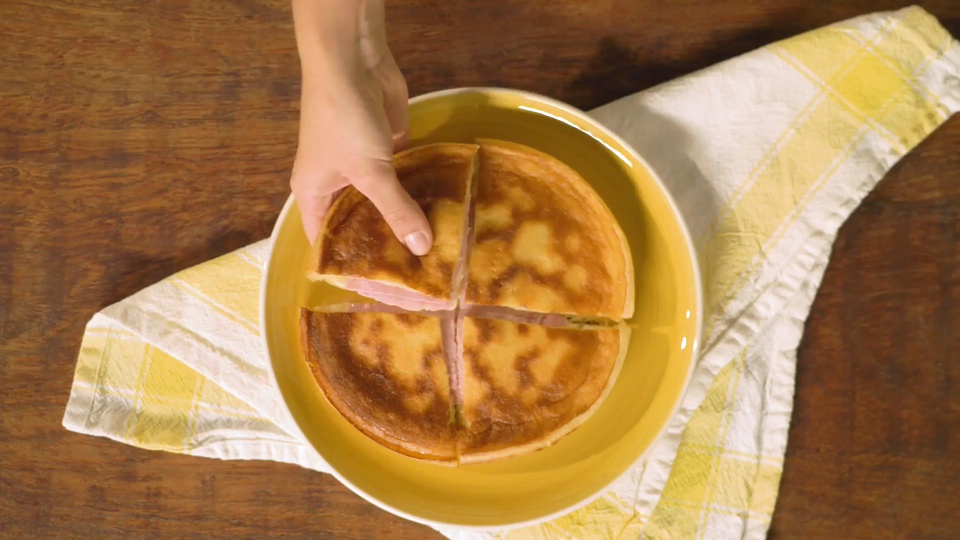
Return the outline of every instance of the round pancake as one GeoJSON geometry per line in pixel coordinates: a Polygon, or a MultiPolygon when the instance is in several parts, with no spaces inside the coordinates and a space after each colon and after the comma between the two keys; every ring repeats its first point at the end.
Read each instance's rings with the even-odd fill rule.
{"type": "Polygon", "coordinates": [[[346,419],[368,436],[385,446],[403,454],[420,459],[456,463],[455,428],[452,422],[449,377],[444,358],[439,318],[410,314],[355,312],[342,313],[314,312],[303,309],[301,313],[301,346],[309,367],[330,404],[346,419]]]}
{"type": "Polygon", "coordinates": [[[417,147],[395,155],[394,161],[397,177],[404,188],[421,207],[429,220],[434,234],[434,244],[430,252],[421,257],[415,256],[397,239],[380,213],[370,201],[352,186],[346,188],[330,208],[315,244],[309,272],[313,278],[324,279],[328,276],[372,280],[397,287],[399,293],[408,290],[444,300],[453,300],[453,277],[463,249],[468,200],[478,146],[468,144],[440,143],[417,147]]]}
{"type": "Polygon", "coordinates": [[[575,429],[593,414],[613,385],[625,355],[629,332],[626,326],[586,330],[549,327],[503,320],[466,317],[463,321],[462,400],[462,425],[458,433],[458,451],[460,464],[486,462],[525,454],[547,447],[575,429]]]}
{"type": "Polygon", "coordinates": [[[499,141],[481,140],[475,203],[475,239],[472,249],[465,300],[468,304],[497,305],[532,311],[607,317],[616,319],[632,317],[634,296],[632,260],[626,239],[612,214],[592,188],[572,169],[550,156],[521,145],[499,141]]]}

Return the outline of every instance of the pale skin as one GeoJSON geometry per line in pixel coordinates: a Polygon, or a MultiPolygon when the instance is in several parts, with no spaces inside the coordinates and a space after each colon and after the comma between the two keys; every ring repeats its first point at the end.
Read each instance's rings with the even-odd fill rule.
{"type": "Polygon", "coordinates": [[[415,255],[425,255],[432,246],[433,236],[426,216],[399,183],[392,165],[392,155],[408,145],[407,86],[386,41],[383,0],[292,0],[296,37],[301,63],[302,83],[299,143],[291,177],[291,187],[302,213],[304,230],[311,243],[316,239],[327,211],[339,191],[351,184],[367,197],[382,214],[398,239],[415,255]]]}

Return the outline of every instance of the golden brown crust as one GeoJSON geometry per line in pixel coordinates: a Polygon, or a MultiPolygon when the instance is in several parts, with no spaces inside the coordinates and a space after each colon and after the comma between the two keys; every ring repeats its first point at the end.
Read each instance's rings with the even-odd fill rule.
{"type": "Polygon", "coordinates": [[[624,356],[629,334],[625,326],[591,330],[562,329],[490,319],[468,318],[464,319],[463,392],[463,417],[466,423],[458,434],[458,450],[461,463],[473,463],[497,460],[524,454],[548,447],[586,421],[599,406],[613,384],[624,356]]]}
{"type": "Polygon", "coordinates": [[[369,437],[392,450],[420,459],[456,463],[455,433],[451,418],[449,379],[443,355],[439,319],[422,315],[379,313],[320,313],[302,309],[301,314],[301,346],[308,365],[328,401],[341,415],[369,437]]]}
{"type": "Polygon", "coordinates": [[[613,215],[594,191],[575,171],[550,156],[521,145],[481,139],[480,160],[476,200],[476,235],[470,262],[466,301],[472,304],[499,305],[534,311],[584,315],[599,315],[618,319],[632,315],[632,274],[629,247],[613,215]]]}
{"type": "Polygon", "coordinates": [[[441,299],[451,299],[453,274],[461,252],[465,208],[478,147],[468,144],[440,143],[413,148],[395,156],[394,163],[399,181],[428,217],[435,237],[433,249],[423,257],[414,256],[396,238],[379,212],[370,201],[352,186],[345,189],[330,208],[315,244],[309,271],[313,276],[341,276],[375,280],[397,285],[441,299]]]}
{"type": "MultiPolygon", "coordinates": [[[[301,311],[301,343],[310,369],[329,402],[351,423],[383,446],[419,459],[449,464],[487,462],[525,454],[550,446],[585,422],[597,409],[615,381],[625,354],[629,335],[626,325],[589,329],[561,328],[469,316],[462,320],[463,361],[443,357],[457,346],[444,342],[438,314],[399,314],[395,308],[392,313],[314,313],[301,311]],[[452,402],[458,404],[457,425],[451,422],[452,402]],[[460,387],[450,394],[451,380],[460,387]]],[[[633,314],[633,269],[629,246],[615,219],[594,190],[570,168],[551,157],[521,145],[483,139],[479,145],[441,144],[416,148],[394,158],[399,179],[427,213],[437,237],[434,249],[425,258],[414,257],[398,242],[372,203],[351,187],[333,204],[317,242],[309,274],[344,285],[349,277],[375,281],[445,300],[453,300],[455,271],[465,247],[463,240],[471,185],[476,182],[476,235],[469,261],[465,302],[481,306],[496,306],[564,316],[623,318],[633,314]]]]}

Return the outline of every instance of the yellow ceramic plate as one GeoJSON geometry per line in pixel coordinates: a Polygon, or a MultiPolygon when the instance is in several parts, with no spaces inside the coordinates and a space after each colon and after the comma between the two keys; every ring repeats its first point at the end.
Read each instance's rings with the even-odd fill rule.
{"type": "Polygon", "coordinates": [[[622,372],[608,397],[590,421],[549,449],[496,463],[451,468],[420,462],[389,451],[361,434],[329,405],[313,380],[300,352],[297,320],[300,305],[338,302],[342,294],[329,287],[309,283],[303,276],[309,249],[296,206],[291,197],[280,216],[272,236],[273,246],[262,286],[261,324],[276,383],[292,416],[303,435],[335,471],[335,475],[358,494],[388,511],[428,524],[480,528],[498,528],[524,525],[563,514],[592,500],[649,450],[674,414],[692,372],[701,319],[701,296],[699,276],[690,238],[672,200],[646,163],[626,144],[580,111],[548,98],[517,91],[499,89],[458,89],[421,96],[410,102],[410,122],[413,144],[444,141],[471,142],[476,138],[495,138],[521,143],[553,155],[578,171],[595,189],[614,213],[630,242],[636,275],[636,324],[622,372]]]}

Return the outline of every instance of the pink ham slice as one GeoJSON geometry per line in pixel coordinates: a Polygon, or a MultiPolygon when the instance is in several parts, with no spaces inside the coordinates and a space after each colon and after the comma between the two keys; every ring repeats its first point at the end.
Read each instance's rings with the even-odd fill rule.
{"type": "Polygon", "coordinates": [[[411,311],[421,311],[430,310],[437,311],[454,309],[455,305],[455,300],[445,300],[427,295],[408,289],[373,280],[358,278],[347,278],[340,284],[344,288],[350,290],[377,301],[411,311]]]}
{"type": "MultiPolygon", "coordinates": [[[[371,313],[379,313],[402,314],[410,313],[410,310],[395,306],[374,301],[369,302],[346,302],[310,307],[309,309],[313,311],[327,313],[356,313],[360,312],[371,313]]],[[[426,316],[441,317],[448,313],[447,311],[418,311],[417,314],[426,316]]]]}
{"type": "Polygon", "coordinates": [[[469,263],[472,251],[472,244],[474,239],[475,215],[476,208],[473,200],[476,196],[477,188],[476,176],[479,159],[476,159],[474,165],[475,169],[471,182],[471,191],[467,199],[467,211],[464,218],[462,233],[461,253],[454,271],[453,282],[453,289],[455,297],[459,300],[459,304],[464,304],[466,294],[469,263]]]}
{"type": "Polygon", "coordinates": [[[534,324],[551,327],[564,327],[573,326],[567,315],[552,313],[545,313],[531,312],[507,307],[467,304],[460,309],[461,316],[468,316],[476,318],[491,318],[507,320],[512,322],[534,324]]]}
{"type": "Polygon", "coordinates": [[[460,384],[463,365],[463,345],[461,340],[462,318],[455,312],[448,312],[440,313],[442,347],[450,384],[452,402],[457,410],[462,406],[462,391],[460,384]]]}

